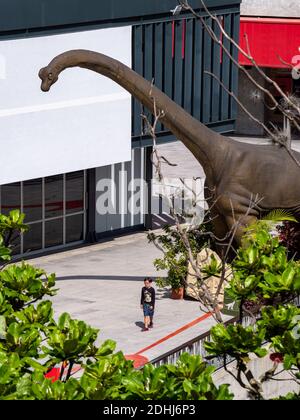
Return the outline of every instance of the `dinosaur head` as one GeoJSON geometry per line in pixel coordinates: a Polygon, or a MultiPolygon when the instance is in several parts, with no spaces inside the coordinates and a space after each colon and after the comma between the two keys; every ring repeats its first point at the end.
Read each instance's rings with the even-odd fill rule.
{"type": "Polygon", "coordinates": [[[45,92],[48,92],[53,84],[58,80],[58,72],[53,68],[50,67],[52,66],[48,66],[43,68],[39,71],[39,76],[42,81],[41,86],[41,90],[45,92]]]}

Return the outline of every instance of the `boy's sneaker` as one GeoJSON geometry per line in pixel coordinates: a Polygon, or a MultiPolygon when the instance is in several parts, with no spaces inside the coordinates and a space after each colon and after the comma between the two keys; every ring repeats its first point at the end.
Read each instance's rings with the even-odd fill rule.
{"type": "Polygon", "coordinates": [[[142,332],[149,331],[149,328],[145,328],[145,327],[141,330],[142,332]]]}
{"type": "Polygon", "coordinates": [[[153,323],[154,322],[150,323],[149,328],[153,328],[153,323]]]}

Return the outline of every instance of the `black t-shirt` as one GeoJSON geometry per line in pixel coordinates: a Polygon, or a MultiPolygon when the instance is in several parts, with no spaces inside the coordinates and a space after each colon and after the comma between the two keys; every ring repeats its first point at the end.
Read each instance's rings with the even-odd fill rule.
{"type": "Polygon", "coordinates": [[[141,305],[146,304],[148,304],[154,308],[155,304],[155,289],[152,287],[149,288],[143,287],[141,293],[141,305]]]}

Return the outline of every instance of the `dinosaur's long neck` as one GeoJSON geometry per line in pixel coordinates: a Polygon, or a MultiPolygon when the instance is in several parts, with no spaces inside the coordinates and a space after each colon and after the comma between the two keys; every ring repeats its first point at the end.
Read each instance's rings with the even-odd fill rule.
{"type": "Polygon", "coordinates": [[[94,71],[111,79],[120,85],[129,92],[153,113],[154,109],[154,99],[156,104],[157,109],[164,112],[161,122],[190,150],[203,167],[206,175],[208,185],[214,186],[217,181],[220,170],[223,166],[225,158],[232,147],[231,142],[226,138],[212,131],[191,116],[167,96],[149,82],[125,65],[118,61],[102,54],[90,51],[82,50],[73,50],[57,56],[48,67],[55,68],[58,73],[69,67],[81,67],[94,71]]]}

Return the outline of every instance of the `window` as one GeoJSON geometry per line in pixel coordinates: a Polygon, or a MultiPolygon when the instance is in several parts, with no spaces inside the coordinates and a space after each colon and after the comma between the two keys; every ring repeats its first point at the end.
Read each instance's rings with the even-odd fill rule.
{"type": "Polygon", "coordinates": [[[52,176],[10,184],[0,186],[0,209],[2,214],[7,214],[14,209],[19,209],[25,213],[25,223],[29,225],[29,230],[26,234],[22,235],[21,240],[16,241],[14,245],[14,254],[22,254],[81,241],[85,240],[86,222],[86,207],[85,203],[86,189],[86,171],[77,171],[71,173],[52,176]]]}

